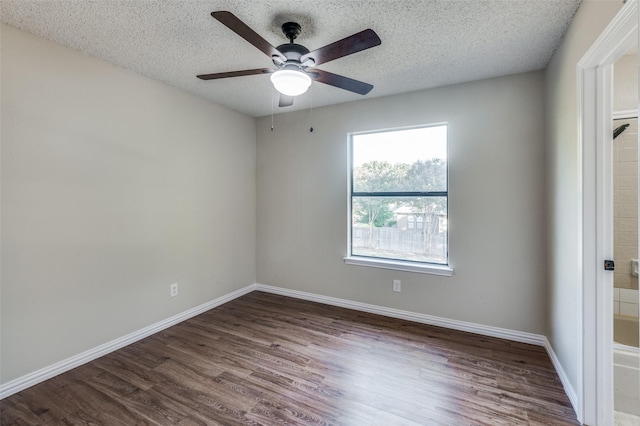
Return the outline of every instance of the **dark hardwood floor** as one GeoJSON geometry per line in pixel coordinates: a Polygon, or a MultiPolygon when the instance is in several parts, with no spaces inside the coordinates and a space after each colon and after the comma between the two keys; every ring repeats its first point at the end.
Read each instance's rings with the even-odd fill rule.
{"type": "Polygon", "coordinates": [[[259,292],[253,292],[138,342],[0,401],[1,425],[70,424],[105,425],[246,425],[300,424],[310,425],[577,425],[574,412],[545,350],[540,347],[440,328],[259,292]]]}

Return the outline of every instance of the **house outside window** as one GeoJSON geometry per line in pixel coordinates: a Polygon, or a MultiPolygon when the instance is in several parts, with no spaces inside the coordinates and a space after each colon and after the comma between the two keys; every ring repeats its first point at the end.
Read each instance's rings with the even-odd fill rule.
{"type": "Polygon", "coordinates": [[[433,272],[442,275],[451,275],[453,271],[449,268],[448,237],[448,201],[447,124],[439,124],[417,127],[351,134],[349,140],[349,230],[347,263],[420,272],[433,272]]]}

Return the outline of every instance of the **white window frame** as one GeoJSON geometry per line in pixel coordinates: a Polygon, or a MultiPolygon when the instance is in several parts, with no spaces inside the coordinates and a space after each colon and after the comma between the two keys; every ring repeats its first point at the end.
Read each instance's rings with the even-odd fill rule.
{"type": "MultiPolygon", "coordinates": [[[[347,248],[347,254],[343,259],[345,264],[359,266],[370,267],[394,270],[427,274],[442,276],[450,276],[454,275],[454,271],[451,265],[451,254],[447,243],[448,252],[447,256],[448,264],[441,264],[427,263],[361,256],[356,256],[352,255],[352,176],[353,172],[352,161],[352,139],[354,135],[360,135],[370,133],[377,133],[397,131],[440,126],[448,126],[448,123],[432,123],[430,124],[386,129],[367,131],[369,132],[353,132],[348,134],[347,143],[347,248]]],[[[447,205],[448,203],[449,192],[447,187],[447,205]]],[[[449,210],[447,207],[447,220],[449,217],[449,210]]],[[[448,159],[447,161],[447,174],[448,172],[448,159]]],[[[448,149],[448,139],[447,141],[447,151],[448,149]]]]}

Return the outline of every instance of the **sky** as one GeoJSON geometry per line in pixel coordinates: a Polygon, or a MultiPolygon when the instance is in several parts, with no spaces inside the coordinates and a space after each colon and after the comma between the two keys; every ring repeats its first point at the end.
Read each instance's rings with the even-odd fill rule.
{"type": "Polygon", "coordinates": [[[353,134],[353,166],[357,167],[371,161],[386,161],[393,164],[398,163],[411,164],[418,160],[427,160],[433,158],[447,159],[447,125],[436,126],[370,133],[353,134]]]}

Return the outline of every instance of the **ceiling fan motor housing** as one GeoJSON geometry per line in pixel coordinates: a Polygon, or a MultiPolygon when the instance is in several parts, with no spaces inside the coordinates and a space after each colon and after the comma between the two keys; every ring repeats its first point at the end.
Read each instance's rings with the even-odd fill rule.
{"type": "Polygon", "coordinates": [[[301,32],[301,26],[294,22],[286,22],[281,27],[283,32],[290,42],[281,45],[276,48],[286,59],[286,62],[283,62],[281,57],[273,56],[272,57],[274,65],[281,69],[294,69],[303,70],[311,66],[316,62],[311,58],[306,58],[303,64],[301,58],[310,52],[307,48],[301,45],[294,43],[294,41],[301,32]]]}
{"type": "MultiPolygon", "coordinates": [[[[293,43],[288,43],[280,45],[276,49],[279,51],[287,58],[287,63],[292,62],[300,64],[302,56],[308,54],[310,51],[305,47],[301,45],[293,43]]],[[[276,61],[273,62],[277,65],[279,64],[276,61]]]]}

